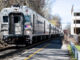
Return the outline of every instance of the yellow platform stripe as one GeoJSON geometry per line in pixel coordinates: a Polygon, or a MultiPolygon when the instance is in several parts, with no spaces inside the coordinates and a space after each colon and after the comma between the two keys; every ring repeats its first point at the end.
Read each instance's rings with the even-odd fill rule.
{"type": "Polygon", "coordinates": [[[44,46],[36,51],[32,54],[25,58],[24,60],[28,60],[29,59],[37,53],[42,50],[49,45],[51,44],[48,44],[44,46]]]}

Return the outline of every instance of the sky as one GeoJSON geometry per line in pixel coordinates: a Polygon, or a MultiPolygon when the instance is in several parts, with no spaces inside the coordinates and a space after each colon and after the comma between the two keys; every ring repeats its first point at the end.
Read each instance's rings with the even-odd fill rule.
{"type": "Polygon", "coordinates": [[[49,0],[51,1],[50,6],[50,11],[52,12],[49,12],[53,15],[59,15],[61,18],[62,28],[64,29],[67,25],[71,24],[72,17],[71,14],[71,9],[73,4],[75,10],[76,9],[80,9],[80,0],[49,0]]]}

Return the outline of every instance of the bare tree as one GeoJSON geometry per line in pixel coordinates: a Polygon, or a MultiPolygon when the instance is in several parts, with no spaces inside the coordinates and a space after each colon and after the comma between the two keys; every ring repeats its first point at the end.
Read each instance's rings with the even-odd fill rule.
{"type": "Polygon", "coordinates": [[[14,4],[18,4],[17,3],[21,5],[26,5],[34,10],[38,13],[42,15],[43,15],[41,11],[42,11],[42,7],[43,8],[45,4],[45,0],[4,0],[0,0],[1,1],[0,4],[0,6],[1,4],[3,8],[6,7],[10,6],[14,4]]]}
{"type": "Polygon", "coordinates": [[[61,19],[59,15],[54,15],[52,19],[49,21],[57,27],[61,28],[61,19]]]}
{"type": "Polygon", "coordinates": [[[57,21],[56,22],[56,26],[60,28],[61,26],[61,19],[59,15],[55,15],[54,17],[53,15],[53,20],[57,21]]]}
{"type": "Polygon", "coordinates": [[[28,3],[30,8],[31,8],[37,12],[38,13],[42,15],[43,17],[43,13],[42,10],[45,4],[45,0],[27,0],[28,3]]]}

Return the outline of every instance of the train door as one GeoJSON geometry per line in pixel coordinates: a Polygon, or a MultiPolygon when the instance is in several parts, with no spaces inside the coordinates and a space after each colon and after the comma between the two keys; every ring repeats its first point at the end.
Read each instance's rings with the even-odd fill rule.
{"type": "Polygon", "coordinates": [[[24,29],[23,25],[24,27],[23,23],[23,19],[24,21],[23,16],[21,13],[11,13],[9,16],[9,34],[15,34],[13,35],[19,34],[23,34],[24,29]]]}

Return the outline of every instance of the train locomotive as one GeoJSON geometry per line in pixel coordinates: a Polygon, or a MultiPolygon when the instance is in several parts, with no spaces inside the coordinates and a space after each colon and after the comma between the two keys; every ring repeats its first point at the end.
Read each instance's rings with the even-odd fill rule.
{"type": "Polygon", "coordinates": [[[2,40],[7,43],[10,44],[33,44],[34,42],[38,42],[46,39],[53,38],[56,36],[59,37],[62,32],[62,30],[56,27],[50,23],[47,21],[49,20],[47,20],[31,9],[26,6],[19,6],[13,5],[15,6],[12,6],[8,8],[4,8],[1,10],[0,17],[0,23],[1,33],[0,31],[1,36],[0,34],[2,40]]]}

